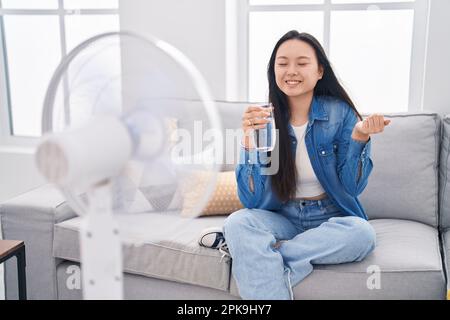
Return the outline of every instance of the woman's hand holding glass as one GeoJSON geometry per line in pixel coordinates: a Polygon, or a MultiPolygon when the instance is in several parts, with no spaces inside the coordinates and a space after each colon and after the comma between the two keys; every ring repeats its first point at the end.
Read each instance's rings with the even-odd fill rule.
{"type": "Polygon", "coordinates": [[[247,149],[258,149],[255,143],[255,130],[264,129],[267,125],[269,123],[273,121],[273,117],[272,112],[273,108],[270,104],[269,106],[249,106],[244,113],[242,119],[242,129],[244,134],[242,140],[242,145],[247,149]]]}

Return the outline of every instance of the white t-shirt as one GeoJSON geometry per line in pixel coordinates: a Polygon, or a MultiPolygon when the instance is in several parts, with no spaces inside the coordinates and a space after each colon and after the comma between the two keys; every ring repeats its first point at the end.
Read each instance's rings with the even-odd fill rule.
{"type": "Polygon", "coordinates": [[[310,159],[306,148],[305,139],[305,133],[308,123],[307,121],[304,125],[300,126],[292,126],[294,130],[295,134],[297,138],[297,145],[295,159],[295,163],[298,175],[297,181],[297,185],[296,198],[311,197],[317,196],[325,192],[317,178],[311,165],[310,159]]]}

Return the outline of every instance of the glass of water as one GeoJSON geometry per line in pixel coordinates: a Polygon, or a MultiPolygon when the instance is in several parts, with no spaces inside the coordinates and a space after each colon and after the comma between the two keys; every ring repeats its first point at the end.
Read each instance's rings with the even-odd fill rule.
{"type": "Polygon", "coordinates": [[[254,145],[256,150],[266,152],[274,150],[276,139],[276,129],[272,102],[267,105],[262,106],[266,111],[270,113],[270,115],[264,118],[270,120],[263,129],[255,129],[253,135],[254,133],[254,145]]]}

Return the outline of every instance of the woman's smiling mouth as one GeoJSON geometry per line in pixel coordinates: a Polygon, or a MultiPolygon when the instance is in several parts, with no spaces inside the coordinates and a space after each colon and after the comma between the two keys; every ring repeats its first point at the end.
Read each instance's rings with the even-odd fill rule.
{"type": "Polygon", "coordinates": [[[295,86],[301,83],[301,81],[297,80],[286,80],[285,83],[289,86],[295,86]]]}

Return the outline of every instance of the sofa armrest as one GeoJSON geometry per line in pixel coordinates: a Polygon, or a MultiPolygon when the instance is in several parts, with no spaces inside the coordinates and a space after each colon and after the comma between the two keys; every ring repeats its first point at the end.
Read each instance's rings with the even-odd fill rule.
{"type": "MultiPolygon", "coordinates": [[[[26,248],[26,256],[27,294],[29,299],[57,299],[56,268],[56,261],[52,254],[53,246],[53,230],[55,224],[76,216],[75,212],[69,207],[60,191],[51,185],[46,184],[8,200],[0,205],[0,213],[3,239],[24,240],[26,248]]],[[[6,261],[5,266],[5,286],[7,299],[18,299],[16,261],[6,261]]]]}

